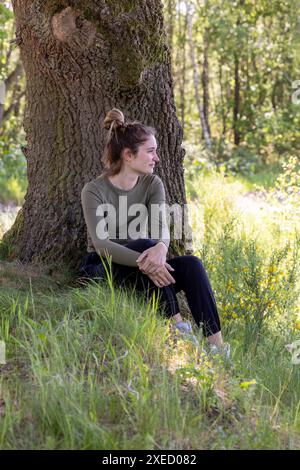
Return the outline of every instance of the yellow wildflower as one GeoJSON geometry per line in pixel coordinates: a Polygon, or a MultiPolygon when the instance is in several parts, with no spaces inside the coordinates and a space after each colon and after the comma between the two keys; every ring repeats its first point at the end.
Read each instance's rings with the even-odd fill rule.
{"type": "Polygon", "coordinates": [[[257,384],[256,380],[254,379],[250,381],[245,381],[240,383],[240,387],[244,389],[247,389],[249,386],[257,384]]]}

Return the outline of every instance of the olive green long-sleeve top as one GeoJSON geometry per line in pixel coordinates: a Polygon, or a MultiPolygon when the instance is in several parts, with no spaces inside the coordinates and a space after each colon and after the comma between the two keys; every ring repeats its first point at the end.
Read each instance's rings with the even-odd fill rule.
{"type": "Polygon", "coordinates": [[[165,191],[162,181],[157,175],[146,174],[139,177],[136,185],[131,190],[123,190],[112,184],[107,176],[102,175],[84,185],[81,194],[81,199],[84,216],[87,228],[87,252],[95,251],[102,256],[110,255],[113,262],[123,265],[138,267],[136,261],[141,253],[124,246],[131,240],[142,238],[150,238],[158,242],[162,241],[169,248],[170,237],[165,208],[165,191]]]}

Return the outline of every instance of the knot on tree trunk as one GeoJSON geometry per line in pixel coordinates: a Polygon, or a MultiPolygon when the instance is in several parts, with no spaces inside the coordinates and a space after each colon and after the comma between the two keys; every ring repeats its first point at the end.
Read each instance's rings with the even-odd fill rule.
{"type": "Polygon", "coordinates": [[[53,33],[56,39],[73,47],[81,50],[89,48],[93,43],[96,33],[96,26],[84,18],[81,12],[75,10],[70,7],[68,7],[53,16],[51,21],[53,33]]]}

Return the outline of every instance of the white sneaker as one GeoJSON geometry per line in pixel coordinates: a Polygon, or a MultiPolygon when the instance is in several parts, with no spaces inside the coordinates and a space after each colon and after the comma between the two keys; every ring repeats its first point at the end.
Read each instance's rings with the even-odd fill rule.
{"type": "Polygon", "coordinates": [[[192,326],[190,322],[186,322],[180,321],[175,324],[175,327],[181,332],[193,333],[192,332],[192,326]]]}
{"type": "Polygon", "coordinates": [[[179,332],[181,337],[193,343],[195,346],[200,347],[199,341],[193,333],[193,331],[192,326],[190,322],[185,322],[181,321],[179,322],[178,322],[174,325],[176,330],[179,332]]]}
{"type": "Polygon", "coordinates": [[[223,345],[219,347],[215,345],[209,344],[209,352],[213,355],[217,356],[218,355],[225,360],[228,364],[233,365],[232,361],[231,360],[231,351],[230,344],[228,343],[224,343],[223,345]]]}

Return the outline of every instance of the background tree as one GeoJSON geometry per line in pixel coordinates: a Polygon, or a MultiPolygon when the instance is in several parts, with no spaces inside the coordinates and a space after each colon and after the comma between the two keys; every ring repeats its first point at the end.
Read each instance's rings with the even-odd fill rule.
{"type": "Polygon", "coordinates": [[[24,142],[24,133],[22,124],[23,118],[25,99],[25,81],[23,69],[21,64],[19,51],[14,42],[14,16],[11,8],[9,8],[9,1],[4,4],[0,4],[0,83],[2,83],[2,91],[3,105],[0,104],[0,197],[0,203],[6,203],[13,200],[21,205],[27,184],[26,175],[26,161],[21,151],[20,147],[24,142]]]}
{"type": "MultiPolygon", "coordinates": [[[[35,261],[49,263],[65,262],[77,267],[85,250],[86,244],[86,231],[80,201],[80,192],[86,182],[101,173],[100,157],[104,144],[104,136],[100,124],[107,111],[115,106],[122,109],[126,117],[140,120],[157,128],[160,162],[158,173],[164,181],[168,203],[186,203],[183,170],[182,130],[176,115],[173,96],[170,55],[165,36],[161,4],[159,0],[119,2],[115,0],[108,1],[26,0],[12,1],[16,22],[16,40],[19,45],[27,82],[26,93],[27,103],[24,124],[28,144],[22,148],[27,160],[28,188],[24,203],[12,228],[4,236],[2,247],[10,258],[18,257],[25,262],[35,261]]],[[[183,247],[181,243],[176,246],[177,251],[183,247]]]]}
{"type": "MultiPolygon", "coordinates": [[[[217,163],[225,163],[226,168],[240,172],[259,171],[261,165],[281,161],[294,152],[298,154],[300,147],[300,134],[299,127],[300,107],[292,103],[292,82],[298,79],[300,73],[299,60],[300,37],[299,24],[299,0],[275,0],[271,2],[264,0],[253,1],[247,0],[183,0],[176,3],[177,14],[173,16],[173,51],[172,58],[175,81],[175,101],[179,110],[184,109],[184,143],[198,145],[200,135],[201,146],[195,147],[198,153],[191,156],[195,161],[199,156],[199,148],[202,157],[217,163]],[[183,25],[189,11],[193,13],[193,20],[190,24],[191,30],[185,32],[184,42],[182,38],[183,25]],[[206,120],[212,144],[212,152],[207,152],[207,138],[202,129],[206,120]],[[189,35],[189,43],[193,45],[195,60],[189,49],[182,46],[189,35]],[[183,63],[185,74],[184,94],[183,92],[182,73],[183,63]],[[196,88],[194,76],[201,77],[196,88]]],[[[167,24],[170,17],[166,14],[167,24]]]]}

